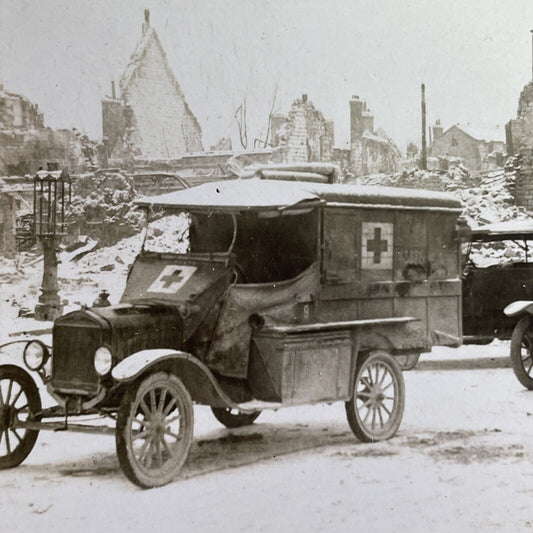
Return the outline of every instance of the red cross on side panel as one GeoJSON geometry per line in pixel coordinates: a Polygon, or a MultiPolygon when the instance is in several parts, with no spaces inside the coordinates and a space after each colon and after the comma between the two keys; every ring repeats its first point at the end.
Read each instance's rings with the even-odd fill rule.
{"type": "Polygon", "coordinates": [[[362,222],[361,229],[361,268],[364,269],[388,270],[393,268],[393,246],[394,224],[390,222],[362,222]]]}
{"type": "Polygon", "coordinates": [[[374,238],[370,240],[367,240],[367,250],[373,252],[373,263],[381,263],[381,256],[382,252],[386,252],[388,249],[388,244],[387,240],[381,240],[381,228],[377,226],[374,230],[374,238]]]}

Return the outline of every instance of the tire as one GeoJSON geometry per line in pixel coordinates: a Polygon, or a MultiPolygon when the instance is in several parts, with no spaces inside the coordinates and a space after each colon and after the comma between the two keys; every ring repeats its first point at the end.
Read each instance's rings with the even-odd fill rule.
{"type": "Polygon", "coordinates": [[[420,355],[419,353],[408,354],[396,355],[394,358],[402,371],[408,371],[414,369],[419,361],[420,355]]]}
{"type": "Polygon", "coordinates": [[[510,354],[512,367],[515,374],[520,383],[529,390],[533,390],[533,328],[530,315],[526,315],[519,320],[512,332],[510,354]]]}
{"type": "Polygon", "coordinates": [[[347,417],[350,427],[359,440],[363,442],[376,442],[392,438],[399,428],[403,415],[405,400],[405,387],[402,372],[394,357],[384,352],[374,352],[363,356],[358,361],[355,375],[353,395],[352,399],[345,403],[347,417]]]}
{"type": "Polygon", "coordinates": [[[39,431],[13,427],[15,421],[39,420],[42,407],[38,389],[33,379],[26,371],[19,367],[11,365],[0,366],[0,469],[12,468],[22,463],[32,450],[38,437],[39,431]]]}
{"type": "Polygon", "coordinates": [[[227,428],[236,428],[251,425],[258,418],[261,413],[261,410],[250,414],[245,414],[229,408],[223,408],[211,407],[212,412],[216,419],[227,428]]]}
{"type": "Polygon", "coordinates": [[[147,376],[131,385],[122,399],[118,410],[116,432],[116,448],[120,466],[126,477],[133,483],[143,488],[150,488],[165,485],[174,479],[187,459],[193,438],[194,414],[192,401],[189,393],[181,381],[174,375],[162,371],[147,376]]]}

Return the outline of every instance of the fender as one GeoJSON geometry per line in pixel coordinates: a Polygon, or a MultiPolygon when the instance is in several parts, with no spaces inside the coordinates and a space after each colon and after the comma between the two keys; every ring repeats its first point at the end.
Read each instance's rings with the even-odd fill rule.
{"type": "Polygon", "coordinates": [[[533,301],[515,301],[506,306],[503,311],[505,315],[509,317],[513,317],[517,316],[521,314],[528,313],[533,315],[533,301]]]}
{"type": "Polygon", "coordinates": [[[216,378],[206,365],[190,354],[182,351],[167,349],[150,349],[137,352],[129,356],[115,366],[110,374],[118,383],[128,383],[133,381],[155,366],[161,366],[166,370],[175,374],[183,383],[188,390],[194,402],[215,407],[225,407],[238,410],[242,413],[249,414],[256,412],[256,409],[247,409],[233,402],[221,388],[216,378]]]}

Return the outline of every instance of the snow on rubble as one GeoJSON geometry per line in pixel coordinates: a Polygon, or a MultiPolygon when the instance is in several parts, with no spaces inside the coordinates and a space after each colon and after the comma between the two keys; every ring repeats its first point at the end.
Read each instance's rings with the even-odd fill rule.
{"type": "MultiPolygon", "coordinates": [[[[524,208],[516,206],[511,193],[514,183],[514,175],[501,169],[474,176],[463,167],[457,165],[446,172],[424,171],[417,170],[393,175],[374,175],[350,179],[346,182],[368,185],[391,186],[447,191],[459,198],[464,207],[464,215],[471,226],[514,220],[531,220],[530,214],[524,208]]],[[[111,303],[117,303],[123,291],[128,270],[142,246],[143,231],[133,236],[122,239],[110,246],[100,246],[81,257],[65,251],[60,253],[58,270],[60,294],[65,303],[65,311],[92,304],[102,289],[109,291],[111,303]]],[[[0,258],[0,280],[3,286],[3,297],[0,307],[4,323],[9,320],[20,320],[18,315],[29,311],[30,316],[39,296],[42,277],[42,258],[35,250],[21,253],[15,260],[0,258]]],[[[186,243],[187,220],[183,218],[165,217],[153,223],[152,241],[162,251],[176,250],[176,234],[182,243],[186,243]]],[[[504,260],[510,261],[519,257],[522,252],[515,244],[490,243],[490,245],[474,246],[472,250],[472,258],[479,264],[504,260]]],[[[186,250],[186,245],[177,250],[182,252],[186,250]]]]}

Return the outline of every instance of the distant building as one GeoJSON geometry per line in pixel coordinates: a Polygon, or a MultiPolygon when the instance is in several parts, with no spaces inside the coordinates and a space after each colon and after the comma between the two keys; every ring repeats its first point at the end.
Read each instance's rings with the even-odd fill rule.
{"type": "Polygon", "coordinates": [[[331,162],[334,139],[334,126],[333,121],[327,120],[308,98],[306,93],[301,98],[294,101],[288,114],[274,114],[271,118],[270,128],[271,132],[270,143],[276,149],[274,158],[280,162],[294,163],[311,162],[331,162]]]}
{"type": "Polygon", "coordinates": [[[163,48],[155,30],[150,26],[149,11],[145,9],[145,21],[142,27],[143,35],[131,57],[128,65],[120,80],[120,98],[114,94],[102,101],[103,134],[107,149],[108,157],[120,159],[129,156],[138,156],[153,159],[175,158],[186,153],[203,151],[201,128],[185,99],[184,94],[169,65],[163,48]]]}
{"type": "Polygon", "coordinates": [[[503,165],[503,158],[505,153],[504,130],[500,128],[486,129],[456,124],[444,131],[438,119],[430,131],[431,143],[427,154],[432,157],[441,157],[460,158],[468,169],[472,171],[486,170],[503,165]]]}
{"type": "Polygon", "coordinates": [[[374,131],[374,116],[367,107],[366,102],[353,95],[349,103],[350,109],[350,139],[349,170],[357,176],[378,173],[389,173],[400,170],[401,153],[393,141],[389,139],[383,130],[374,131]]]}
{"type": "Polygon", "coordinates": [[[50,164],[57,168],[68,167],[71,172],[83,171],[89,163],[97,161],[93,145],[86,137],[74,130],[64,129],[54,130],[45,127],[43,117],[37,106],[24,96],[8,92],[0,84],[0,176],[33,174],[41,168],[47,168],[50,164]]]}

